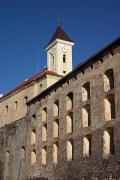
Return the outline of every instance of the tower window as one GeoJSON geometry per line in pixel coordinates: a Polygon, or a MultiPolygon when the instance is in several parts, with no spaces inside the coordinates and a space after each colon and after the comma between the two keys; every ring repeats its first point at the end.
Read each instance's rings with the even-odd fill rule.
{"type": "Polygon", "coordinates": [[[63,58],[63,63],[66,63],[66,55],[64,53],[63,58]]]}
{"type": "Polygon", "coordinates": [[[54,68],[55,66],[55,59],[54,55],[51,55],[51,67],[54,68]]]}
{"type": "Polygon", "coordinates": [[[67,71],[63,71],[64,75],[66,72],[67,71]]]}

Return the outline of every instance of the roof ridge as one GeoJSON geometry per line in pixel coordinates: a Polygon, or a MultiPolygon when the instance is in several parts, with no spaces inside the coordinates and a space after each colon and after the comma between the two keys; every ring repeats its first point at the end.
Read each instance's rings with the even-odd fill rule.
{"type": "Polygon", "coordinates": [[[48,70],[49,69],[45,69],[41,71],[29,78],[25,81],[22,82],[16,86],[16,87],[9,91],[4,95],[0,98],[0,100],[14,92],[18,90],[31,82],[35,80],[39,77],[45,74],[46,73],[48,73],[52,75],[59,75],[53,72],[48,70]]]}

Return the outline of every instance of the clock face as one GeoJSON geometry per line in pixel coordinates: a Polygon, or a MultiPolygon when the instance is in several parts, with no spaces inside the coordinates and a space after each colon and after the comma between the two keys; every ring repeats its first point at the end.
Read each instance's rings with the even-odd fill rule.
{"type": "Polygon", "coordinates": [[[65,52],[67,52],[67,49],[65,45],[63,48],[63,52],[67,53],[65,52]]]}

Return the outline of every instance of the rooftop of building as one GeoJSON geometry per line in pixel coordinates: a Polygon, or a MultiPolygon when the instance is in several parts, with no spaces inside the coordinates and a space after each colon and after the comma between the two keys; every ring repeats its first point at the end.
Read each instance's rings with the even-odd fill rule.
{"type": "Polygon", "coordinates": [[[45,75],[59,76],[61,76],[57,74],[51,71],[50,72],[47,68],[39,72],[33,76],[24,81],[14,88],[8,92],[0,98],[0,101],[14,92],[21,89],[27,85],[33,82],[34,81],[35,81],[39,78],[45,75]]]}

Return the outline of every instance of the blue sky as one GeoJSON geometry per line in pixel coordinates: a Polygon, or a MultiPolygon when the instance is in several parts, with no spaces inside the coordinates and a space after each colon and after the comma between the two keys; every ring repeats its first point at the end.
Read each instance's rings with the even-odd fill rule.
{"type": "Polygon", "coordinates": [[[44,50],[44,47],[48,42],[56,28],[57,24],[57,12],[60,12],[61,16],[61,25],[71,38],[75,41],[75,45],[73,49],[73,67],[74,67],[95,53],[102,48],[115,39],[120,36],[120,0],[0,0],[0,67],[0,93],[5,93],[17,85],[21,82],[33,75],[37,72],[37,60],[39,63],[39,71],[43,69],[46,64],[46,54],[44,50]]]}

